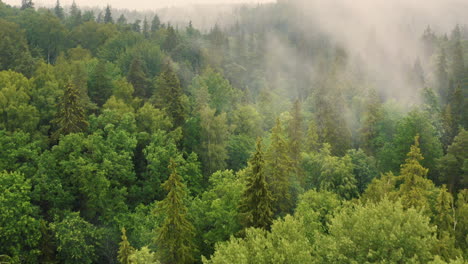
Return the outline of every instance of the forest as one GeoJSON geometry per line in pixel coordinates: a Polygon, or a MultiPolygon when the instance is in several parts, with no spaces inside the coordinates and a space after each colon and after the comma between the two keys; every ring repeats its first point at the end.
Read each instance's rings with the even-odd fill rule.
{"type": "MultiPolygon", "coordinates": [[[[131,20],[108,6],[101,10],[81,9],[79,1],[66,8],[58,0],[55,7],[42,7],[30,0],[18,1],[18,6],[11,6],[0,0],[0,263],[81,263],[161,264],[374,263],[403,263],[462,264],[468,261],[468,64],[468,23],[424,24],[419,27],[399,26],[398,34],[389,36],[390,31],[366,30],[348,23],[327,23],[303,5],[309,1],[293,0],[251,5],[233,7],[231,23],[216,23],[207,28],[197,27],[197,23],[163,20],[156,14],[148,18],[133,11],[131,20]]],[[[337,15],[327,19],[350,18],[337,10],[337,15]]]]}

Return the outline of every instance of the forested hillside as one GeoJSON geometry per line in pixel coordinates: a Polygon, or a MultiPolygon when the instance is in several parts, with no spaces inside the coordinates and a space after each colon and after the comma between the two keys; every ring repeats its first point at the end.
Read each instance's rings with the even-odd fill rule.
{"type": "Polygon", "coordinates": [[[357,31],[328,23],[307,15],[308,10],[295,1],[233,7],[231,23],[199,29],[190,22],[183,26],[162,20],[158,16],[127,19],[125,13],[117,17],[109,6],[100,13],[80,10],[79,0],[70,7],[37,8],[31,0],[23,0],[21,6],[13,7],[0,1],[0,263],[120,263],[124,264],[235,263],[466,263],[468,255],[468,29],[463,23],[450,25],[449,31],[437,24],[425,26],[418,32],[404,31],[418,27],[403,26],[400,36],[413,40],[396,46],[380,41],[388,32],[365,32],[366,38],[356,37],[357,31]],[[337,28],[342,28],[342,34],[332,34],[337,28]]]}

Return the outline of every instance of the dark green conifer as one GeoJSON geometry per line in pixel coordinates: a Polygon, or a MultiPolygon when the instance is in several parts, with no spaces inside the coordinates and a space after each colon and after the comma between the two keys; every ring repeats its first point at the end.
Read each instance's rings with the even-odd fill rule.
{"type": "Polygon", "coordinates": [[[104,19],[104,23],[107,24],[113,24],[114,22],[113,18],[112,17],[111,9],[109,5],[107,5],[105,12],[104,19]]]}
{"type": "Polygon", "coordinates": [[[161,201],[159,210],[165,217],[161,227],[159,228],[156,243],[163,263],[180,264],[189,263],[193,263],[193,251],[194,247],[193,243],[194,231],[194,227],[189,221],[187,215],[188,210],[184,202],[186,195],[186,188],[182,181],[181,177],[177,172],[176,163],[171,159],[169,167],[171,173],[167,181],[162,186],[168,193],[165,199],[161,201]]]}
{"type": "Polygon", "coordinates": [[[65,15],[64,16],[64,11],[60,4],[60,2],[61,1],[57,0],[56,5],[54,9],[54,12],[57,17],[62,20],[64,19],[65,15]]]}
{"type": "Polygon", "coordinates": [[[268,184],[266,178],[264,170],[265,165],[261,139],[258,139],[256,145],[256,150],[249,163],[251,170],[248,174],[247,179],[247,184],[246,189],[243,194],[240,209],[241,223],[246,228],[251,227],[260,228],[268,230],[269,229],[273,219],[273,207],[272,209],[273,198],[268,184]]]}
{"type": "Polygon", "coordinates": [[[85,109],[82,105],[80,98],[78,89],[70,82],[65,89],[64,94],[61,101],[59,105],[59,109],[56,118],[52,121],[57,127],[57,129],[52,136],[53,139],[57,140],[60,135],[66,135],[72,133],[77,133],[85,131],[88,127],[88,123],[86,119],[85,109]]]}
{"type": "Polygon", "coordinates": [[[288,147],[285,139],[284,138],[282,126],[278,117],[275,127],[272,129],[271,140],[271,144],[265,156],[265,170],[268,183],[271,187],[272,197],[274,201],[273,206],[276,215],[290,213],[293,206],[291,191],[291,177],[294,171],[293,162],[292,162],[288,152],[288,147]]]}

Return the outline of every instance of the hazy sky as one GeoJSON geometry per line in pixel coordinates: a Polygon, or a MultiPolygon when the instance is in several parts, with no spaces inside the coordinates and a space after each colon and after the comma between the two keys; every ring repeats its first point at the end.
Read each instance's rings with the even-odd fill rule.
{"type": "MultiPolygon", "coordinates": [[[[145,9],[154,9],[171,6],[175,6],[195,4],[209,4],[232,3],[256,3],[269,2],[273,2],[276,0],[103,0],[105,1],[97,0],[75,0],[78,6],[104,6],[108,4],[115,8],[121,8],[136,9],[140,10],[145,9]]],[[[34,0],[32,1],[38,5],[54,5],[56,2],[56,0],[34,0]]],[[[1,0],[4,2],[11,5],[20,5],[22,0],[1,0]]],[[[74,0],[60,0],[62,5],[70,5],[74,0]]]]}

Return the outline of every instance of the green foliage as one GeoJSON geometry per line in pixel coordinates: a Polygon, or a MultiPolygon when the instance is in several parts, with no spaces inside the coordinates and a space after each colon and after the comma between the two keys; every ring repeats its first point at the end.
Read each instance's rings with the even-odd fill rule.
{"type": "Polygon", "coordinates": [[[300,196],[294,216],[301,220],[304,226],[306,236],[310,243],[314,243],[319,233],[328,233],[331,220],[341,208],[341,200],[335,193],[327,191],[323,191],[309,190],[300,196]]]}
{"type": "Polygon", "coordinates": [[[30,53],[28,45],[26,40],[24,31],[20,29],[18,25],[14,23],[7,21],[3,19],[0,19],[0,38],[2,41],[0,44],[0,71],[4,71],[10,69],[27,75],[31,74],[33,59],[30,53]]]}
{"type": "Polygon", "coordinates": [[[201,251],[201,255],[208,256],[212,254],[214,250],[215,243],[228,240],[232,234],[235,234],[240,231],[241,226],[238,220],[238,209],[245,184],[244,181],[237,176],[231,171],[220,171],[213,174],[210,178],[210,187],[200,197],[193,200],[190,211],[194,219],[194,223],[197,233],[197,244],[201,251]]]}
{"type": "Polygon", "coordinates": [[[293,205],[293,198],[291,192],[292,182],[294,170],[292,158],[285,139],[283,129],[279,118],[278,118],[275,126],[272,130],[270,146],[265,154],[265,167],[264,171],[272,194],[273,202],[273,208],[276,215],[291,213],[293,205]]]}
{"type": "Polygon", "coordinates": [[[244,228],[253,227],[267,230],[269,229],[273,219],[273,199],[270,187],[267,181],[265,173],[265,165],[264,156],[261,139],[258,139],[256,145],[256,150],[250,160],[249,165],[250,169],[247,173],[246,178],[246,188],[242,196],[242,200],[239,207],[241,222],[244,228]]]}
{"type": "Polygon", "coordinates": [[[319,153],[303,154],[302,166],[305,174],[306,189],[316,188],[316,189],[332,191],[344,198],[350,199],[356,196],[358,191],[356,179],[353,173],[353,165],[352,160],[349,156],[341,157],[331,156],[330,145],[325,143],[319,153]]]}
{"type": "Polygon", "coordinates": [[[143,247],[139,250],[137,250],[129,257],[130,263],[139,264],[157,264],[161,263],[157,260],[156,254],[150,251],[148,247],[143,247]]]}
{"type": "Polygon", "coordinates": [[[194,227],[187,217],[188,210],[184,203],[184,200],[186,195],[185,186],[182,181],[182,178],[178,175],[176,163],[171,159],[169,167],[171,173],[168,179],[163,185],[164,189],[168,192],[167,196],[159,205],[158,210],[166,215],[164,221],[157,231],[157,236],[155,240],[158,249],[158,253],[161,257],[164,263],[171,263],[180,264],[193,262],[193,253],[194,249],[193,242],[194,227]]]}
{"type": "Polygon", "coordinates": [[[30,104],[31,85],[30,81],[21,74],[11,71],[2,71],[0,74],[0,128],[10,131],[22,130],[28,132],[34,132],[39,121],[39,114],[36,108],[30,104]]]}
{"type": "Polygon", "coordinates": [[[439,161],[439,166],[441,174],[441,178],[440,180],[444,183],[448,184],[449,191],[452,193],[456,193],[458,190],[463,189],[468,187],[468,133],[466,130],[462,129],[459,134],[455,138],[452,144],[448,147],[446,155],[442,157],[439,161]]]}
{"type": "Polygon", "coordinates": [[[155,83],[155,87],[156,91],[152,99],[156,105],[165,110],[168,115],[171,119],[175,128],[183,126],[185,122],[186,115],[187,109],[185,96],[184,95],[178,78],[175,73],[172,69],[170,65],[167,65],[166,68],[156,80],[155,83]]]}
{"type": "Polygon", "coordinates": [[[199,151],[201,159],[204,165],[204,169],[205,175],[209,175],[219,170],[225,169],[228,156],[227,148],[229,131],[227,123],[227,118],[225,113],[217,115],[215,114],[216,110],[206,106],[200,110],[200,120],[201,136],[200,149],[199,151]]]}
{"type": "Polygon", "coordinates": [[[364,206],[359,204],[342,210],[331,222],[329,229],[330,234],[320,238],[315,249],[319,263],[338,263],[345,262],[368,263],[380,263],[384,262],[393,263],[425,263],[432,259],[431,251],[437,240],[434,235],[436,229],[429,224],[429,218],[414,209],[405,210],[400,202],[394,203],[385,199],[377,204],[371,203],[364,206]]]}
{"type": "Polygon", "coordinates": [[[50,225],[55,234],[55,238],[57,242],[57,247],[58,257],[61,263],[71,264],[78,263],[89,264],[93,263],[97,260],[98,242],[100,238],[99,230],[91,224],[80,217],[78,213],[69,213],[61,220],[56,221],[50,225]]]}
{"type": "Polygon", "coordinates": [[[57,129],[54,133],[53,138],[58,139],[60,135],[67,135],[71,133],[77,133],[85,131],[88,127],[89,124],[86,119],[85,112],[80,99],[79,93],[72,83],[69,83],[65,90],[59,106],[59,110],[56,117],[52,122],[57,125],[57,129]]]}
{"type": "Polygon", "coordinates": [[[134,254],[135,249],[132,247],[128,241],[126,234],[126,230],[123,226],[122,231],[122,240],[119,245],[118,258],[118,259],[121,264],[130,264],[132,263],[130,259],[131,259],[132,254],[134,254]]]}
{"type": "Polygon", "coordinates": [[[267,232],[261,229],[257,229],[251,228],[246,231],[246,236],[244,239],[234,238],[227,242],[221,243],[217,245],[215,254],[208,260],[204,259],[203,263],[210,263],[214,264],[221,263],[243,263],[241,264],[256,263],[262,264],[271,263],[312,263],[313,259],[311,252],[311,248],[307,239],[304,235],[304,227],[301,222],[289,215],[283,220],[277,220],[273,223],[271,232],[267,232]]]}
{"type": "Polygon", "coordinates": [[[14,172],[10,173],[5,171],[0,173],[0,252],[10,257],[14,263],[36,263],[37,258],[40,253],[37,247],[41,238],[40,227],[40,223],[37,217],[37,208],[31,202],[31,185],[30,181],[25,179],[24,175],[14,172]]]}

